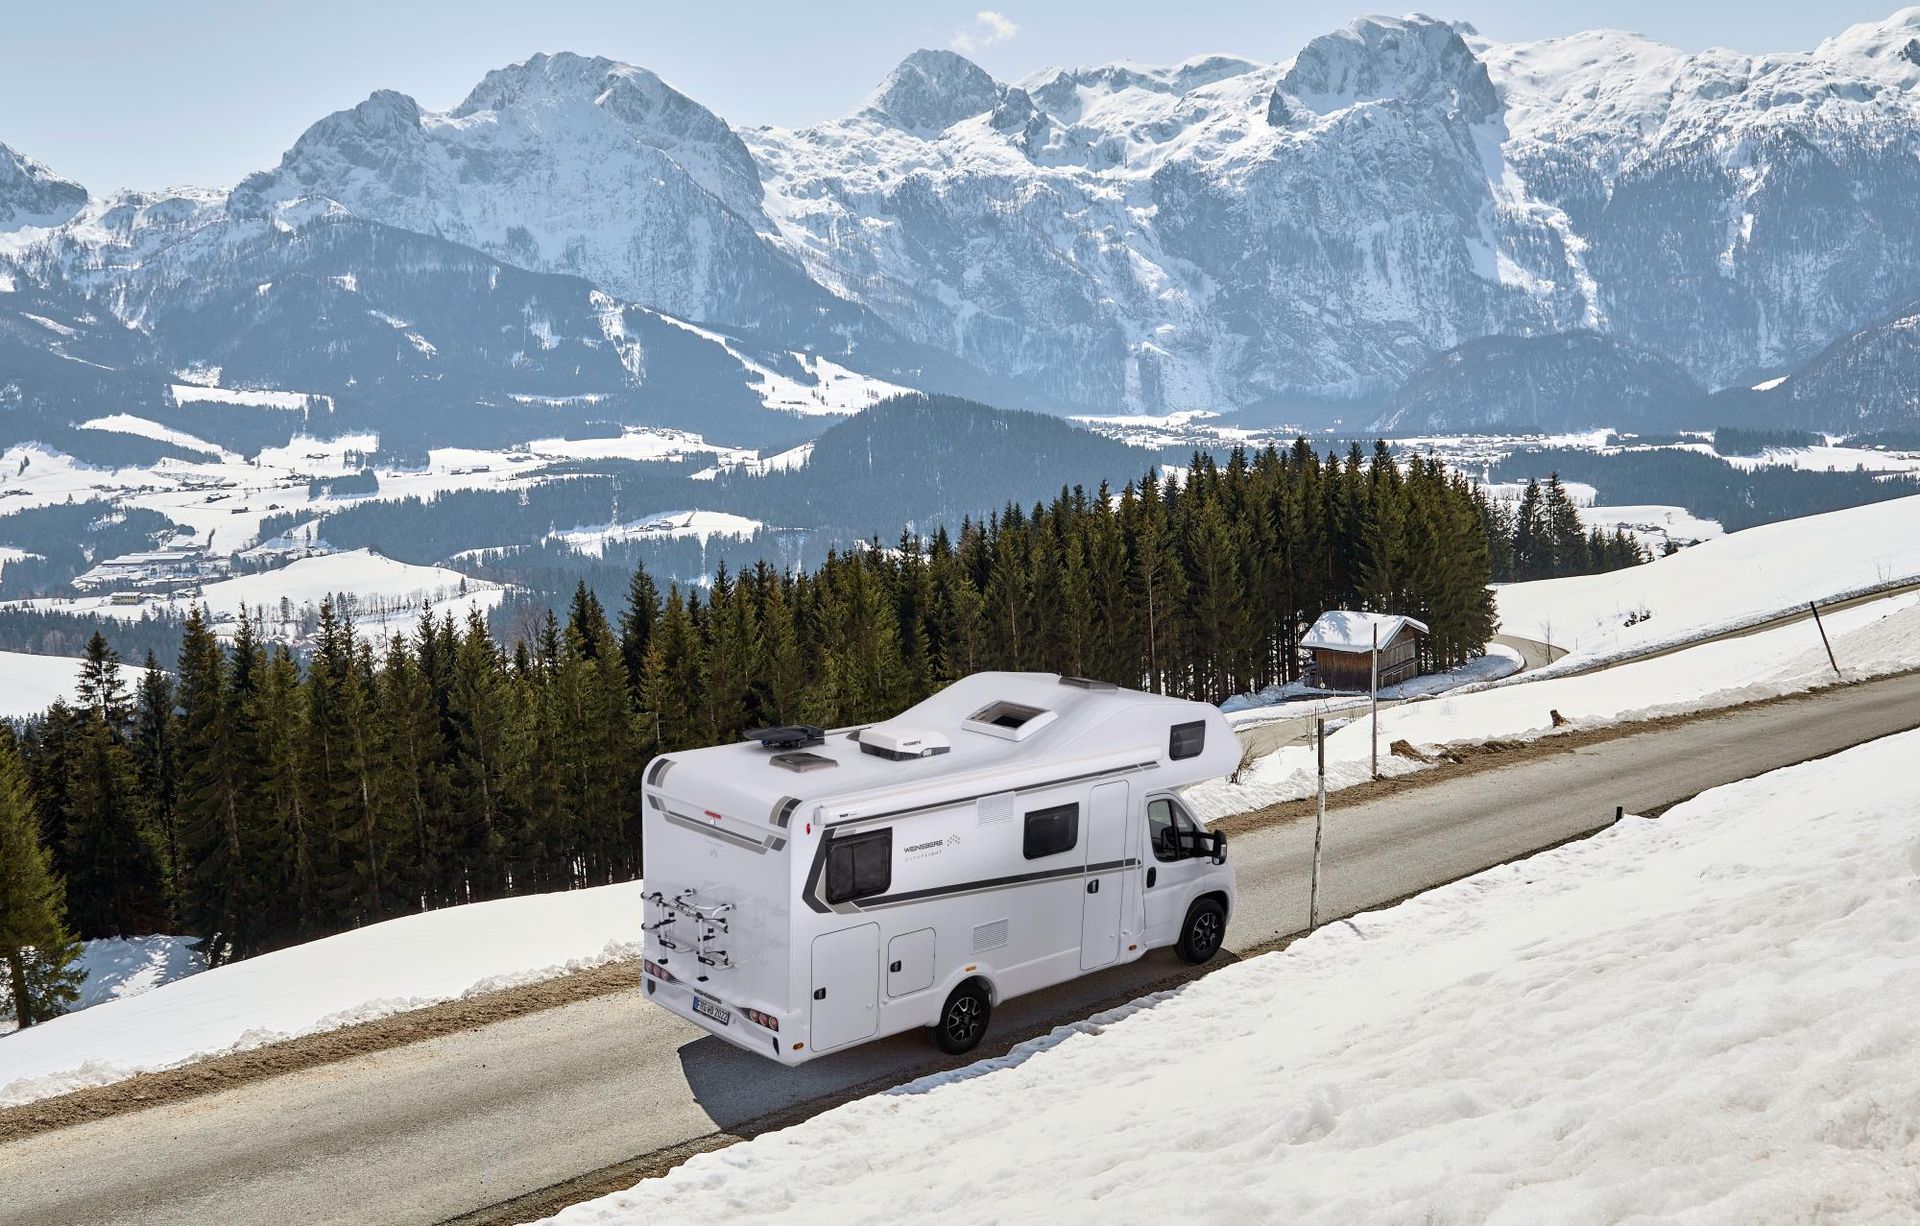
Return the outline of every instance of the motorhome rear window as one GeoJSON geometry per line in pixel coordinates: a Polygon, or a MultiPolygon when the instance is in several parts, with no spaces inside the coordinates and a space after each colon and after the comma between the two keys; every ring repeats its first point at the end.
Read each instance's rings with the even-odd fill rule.
{"type": "Polygon", "coordinates": [[[1025,816],[1023,851],[1026,859],[1041,858],[1071,850],[1077,845],[1078,804],[1067,804],[1029,812],[1025,816]]]}
{"type": "Polygon", "coordinates": [[[1170,734],[1169,758],[1173,760],[1189,759],[1200,755],[1204,747],[1206,726],[1205,721],[1195,721],[1172,726],[1170,734]]]}
{"type": "Polygon", "coordinates": [[[833,840],[828,846],[825,878],[827,903],[833,904],[885,893],[891,886],[891,828],[833,840]]]}

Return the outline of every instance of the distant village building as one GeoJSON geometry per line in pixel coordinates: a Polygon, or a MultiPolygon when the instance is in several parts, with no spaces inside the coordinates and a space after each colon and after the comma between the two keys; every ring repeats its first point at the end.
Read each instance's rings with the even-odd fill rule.
{"type": "Polygon", "coordinates": [[[1430,632],[1427,624],[1403,615],[1338,610],[1323,612],[1300,642],[1313,655],[1308,680],[1314,685],[1327,690],[1368,691],[1372,683],[1374,632],[1378,628],[1379,685],[1383,688],[1406,681],[1422,672],[1421,640],[1430,632]]]}

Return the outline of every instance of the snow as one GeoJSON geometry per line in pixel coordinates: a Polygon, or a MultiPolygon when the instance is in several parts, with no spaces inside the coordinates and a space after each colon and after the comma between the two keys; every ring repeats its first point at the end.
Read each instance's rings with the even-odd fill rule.
{"type": "Polygon", "coordinates": [[[302,411],[318,405],[332,412],[332,400],[327,396],[298,392],[266,390],[228,389],[190,384],[173,384],[172,389],[175,400],[181,404],[209,403],[290,411],[302,411]]]}
{"type": "Polygon", "coordinates": [[[1571,654],[1556,667],[1566,668],[1624,651],[1684,639],[1874,585],[1920,575],[1920,495],[1767,525],[1720,537],[1647,564],[1605,574],[1505,585],[1496,592],[1501,630],[1567,647],[1571,654]],[[1637,613],[1644,617],[1633,626],[1624,623],[1637,613]]]}
{"type": "MultiPolygon", "coordinates": [[[[1450,670],[1417,676],[1396,685],[1381,687],[1381,699],[1392,700],[1437,694],[1456,688],[1502,679],[1521,671],[1525,663],[1520,652],[1501,643],[1487,643],[1486,653],[1450,670]]],[[[1219,705],[1235,727],[1248,726],[1276,718],[1290,718],[1308,711],[1288,704],[1306,702],[1315,704],[1316,712],[1347,707],[1331,692],[1299,681],[1266,687],[1252,694],[1234,695],[1219,705]]]]}
{"type": "Polygon", "coordinates": [[[21,719],[40,714],[58,698],[71,700],[82,662],[79,658],[30,654],[0,650],[0,719],[21,719]]]}
{"type": "Polygon", "coordinates": [[[769,473],[797,471],[805,467],[810,460],[815,445],[812,440],[787,450],[768,456],[750,455],[745,458],[727,459],[716,465],[691,474],[691,480],[712,480],[722,473],[762,476],[769,473]]]}
{"type": "Polygon", "coordinates": [[[759,521],[727,512],[702,511],[678,511],[638,517],[627,523],[596,526],[584,526],[553,534],[549,539],[556,540],[583,554],[603,556],[608,543],[642,540],[693,538],[703,543],[717,536],[747,539],[763,526],[759,521]]]}
{"type": "Polygon", "coordinates": [[[297,610],[341,593],[351,593],[361,608],[368,609],[380,602],[417,607],[424,603],[491,608],[503,599],[504,587],[444,567],[419,565],[398,561],[365,548],[299,559],[279,569],[232,578],[204,586],[200,599],[218,616],[266,607],[271,617],[283,599],[297,610]]]}
{"type": "Polygon", "coordinates": [[[367,1021],[463,996],[523,984],[639,954],[642,882],[472,904],[396,919],[231,964],[71,1014],[0,1039],[0,1108],[228,1052],[367,1021]]]}
{"type": "Polygon", "coordinates": [[[1614,506],[1588,506],[1579,508],[1579,517],[1585,527],[1611,533],[1617,529],[1626,531],[1654,556],[1658,558],[1669,541],[1679,545],[1687,545],[1724,535],[1724,530],[1718,521],[1697,517],[1682,507],[1652,504],[1614,506]]]}
{"type": "MultiPolygon", "coordinates": [[[[84,942],[77,965],[85,974],[73,1010],[85,1009],[112,1000],[136,996],[205,969],[205,957],[192,948],[196,938],[184,936],[156,935],[128,938],[106,938],[84,942]]],[[[0,1036],[16,1029],[11,1017],[0,1017],[0,1036]]]]}
{"type": "Polygon", "coordinates": [[[975,1216],[989,1194],[992,1217],[1012,1222],[1095,1215],[1107,1221],[1702,1222],[1907,1221],[1917,1209],[1911,1150],[1920,1112],[1920,844],[1910,819],[1920,791],[1908,766],[1920,743],[1914,732],[1706,793],[1654,820],[1630,818],[1601,833],[1328,927],[1290,946],[1018,1046],[1012,1053],[849,1103],[799,1125],[692,1158],[667,1176],[562,1212],[563,1224],[780,1220],[851,1223],[975,1216]]]}
{"type": "Polygon", "coordinates": [[[134,435],[147,438],[223,458],[238,458],[223,448],[195,436],[134,415],[119,413],[81,422],[79,428],[134,435]]]}
{"type": "Polygon", "coordinates": [[[1790,467],[1807,471],[1836,472],[1909,473],[1920,472],[1920,452],[1833,445],[1821,445],[1796,448],[1768,448],[1759,456],[1737,456],[1723,457],[1730,466],[1746,470],[1768,467],[1790,467]]]}
{"type": "Polygon", "coordinates": [[[1407,616],[1356,611],[1324,611],[1301,640],[1302,647],[1347,652],[1372,652],[1375,643],[1374,632],[1378,631],[1378,644],[1382,647],[1388,646],[1402,629],[1409,626],[1424,634],[1428,629],[1426,624],[1407,616]]]}
{"type": "MultiPolygon", "coordinates": [[[[1574,675],[1557,675],[1557,664],[1478,689],[1463,689],[1381,710],[1379,738],[1381,774],[1392,777],[1428,768],[1428,763],[1389,753],[1392,744],[1404,740],[1429,757],[1453,746],[1499,740],[1530,740],[1553,734],[1555,712],[1573,729],[1600,727],[1628,721],[1718,708],[1920,667],[1920,593],[1906,593],[1822,616],[1843,677],[1837,677],[1811,619],[1741,637],[1695,645],[1662,657],[1574,675]]],[[[1310,744],[1287,744],[1254,762],[1235,782],[1213,781],[1186,790],[1196,813],[1210,819],[1314,794],[1317,758],[1310,744]]],[[[1368,780],[1372,747],[1368,720],[1361,719],[1329,732],[1326,750],[1330,792],[1368,780]]]]}

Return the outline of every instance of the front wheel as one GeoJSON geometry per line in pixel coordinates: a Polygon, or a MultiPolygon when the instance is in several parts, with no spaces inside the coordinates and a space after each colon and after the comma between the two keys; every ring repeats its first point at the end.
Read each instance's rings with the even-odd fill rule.
{"type": "Polygon", "coordinates": [[[972,1050],[981,1042],[990,1019],[991,1003],[983,985],[977,980],[968,980],[955,988],[948,998],[931,1033],[933,1043],[942,1052],[953,1055],[963,1054],[972,1050]]]}
{"type": "Polygon", "coordinates": [[[1217,953],[1223,943],[1226,920],[1226,909],[1214,898],[1202,898],[1194,902],[1188,912],[1176,950],[1181,958],[1191,964],[1204,964],[1217,953]]]}

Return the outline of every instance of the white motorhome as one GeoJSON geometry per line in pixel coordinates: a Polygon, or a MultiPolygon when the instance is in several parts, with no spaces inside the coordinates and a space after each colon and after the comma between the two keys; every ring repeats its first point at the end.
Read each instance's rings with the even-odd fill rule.
{"type": "Polygon", "coordinates": [[[1236,894],[1223,836],[1205,829],[1182,804],[1180,788],[1234,771],[1241,749],[1222,713],[1212,706],[1051,674],[988,673],[969,676],[886,722],[853,729],[761,729],[752,741],[660,756],[645,768],[645,986],[650,1000],[748,1050],[791,1065],[909,1028],[929,1028],[936,1046],[956,1054],[978,1045],[996,1003],[1173,945],[1189,962],[1204,962],[1219,949],[1236,894]]]}

